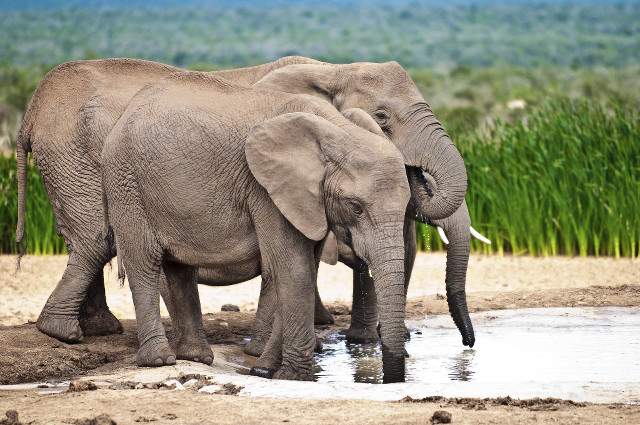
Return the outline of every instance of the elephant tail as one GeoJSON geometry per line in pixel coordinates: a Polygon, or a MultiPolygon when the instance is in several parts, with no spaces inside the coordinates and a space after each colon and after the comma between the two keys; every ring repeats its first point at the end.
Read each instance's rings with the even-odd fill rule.
{"type": "Polygon", "coordinates": [[[120,281],[121,285],[124,285],[125,273],[120,252],[122,251],[117,248],[117,240],[112,227],[109,222],[109,213],[108,202],[106,192],[104,185],[104,180],[103,178],[102,195],[103,217],[103,228],[98,238],[105,234],[104,239],[107,244],[108,251],[112,256],[113,248],[116,247],[117,274],[118,278],[120,281]]]}
{"type": "Polygon", "coordinates": [[[17,174],[18,186],[18,214],[15,240],[17,245],[18,255],[16,266],[16,273],[20,268],[20,261],[26,252],[28,244],[28,237],[24,231],[25,223],[26,198],[28,166],[28,154],[31,150],[28,126],[24,123],[18,135],[16,143],[17,174]],[[21,243],[24,237],[24,245],[21,243]]]}

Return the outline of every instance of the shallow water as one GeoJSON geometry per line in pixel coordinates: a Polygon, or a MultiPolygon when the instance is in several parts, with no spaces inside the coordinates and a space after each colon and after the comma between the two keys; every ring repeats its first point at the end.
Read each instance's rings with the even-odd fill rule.
{"type": "MultiPolygon", "coordinates": [[[[460,335],[450,316],[429,316],[423,321],[411,323],[410,328],[420,329],[411,333],[411,338],[405,345],[410,357],[406,361],[406,382],[427,383],[444,383],[453,381],[526,383],[541,382],[547,384],[567,382],[584,382],[619,383],[640,381],[640,308],[555,308],[491,311],[472,315],[477,344],[471,349],[462,345],[460,335]]],[[[335,343],[326,344],[323,353],[316,355],[317,380],[321,382],[355,382],[382,383],[382,364],[379,343],[363,344],[351,344],[337,338],[335,343]]]]}

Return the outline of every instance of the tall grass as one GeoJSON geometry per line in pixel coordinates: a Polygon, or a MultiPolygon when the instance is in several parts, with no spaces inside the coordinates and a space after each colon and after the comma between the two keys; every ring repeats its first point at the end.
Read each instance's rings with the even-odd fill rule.
{"type": "MultiPolygon", "coordinates": [[[[57,254],[66,253],[66,248],[63,239],[57,235],[54,215],[39,172],[32,159],[29,164],[27,183],[27,199],[26,208],[25,231],[28,237],[28,246],[27,253],[34,254],[57,254]]],[[[8,155],[0,154],[0,224],[1,250],[2,254],[16,253],[15,236],[17,217],[17,166],[15,153],[8,155]]]]}
{"type": "Polygon", "coordinates": [[[469,186],[467,200],[473,225],[492,240],[492,245],[484,245],[477,241],[472,242],[473,251],[539,255],[596,255],[638,257],[640,236],[640,120],[637,108],[615,101],[602,103],[579,100],[556,99],[544,102],[522,122],[511,124],[501,122],[488,132],[477,132],[459,140],[458,144],[467,165],[469,186]]]}
{"type": "MultiPolygon", "coordinates": [[[[469,186],[466,198],[473,226],[492,240],[491,246],[472,240],[473,252],[542,255],[598,255],[640,257],[640,116],[637,106],[628,107],[626,103],[612,100],[606,103],[590,102],[580,100],[556,99],[543,102],[523,120],[514,123],[498,122],[492,129],[461,136],[457,142],[467,166],[469,186]]],[[[26,232],[29,237],[29,254],[66,253],[62,238],[56,235],[55,220],[39,172],[31,160],[28,167],[26,232]]],[[[0,155],[0,232],[2,253],[16,253],[14,240],[17,215],[17,187],[15,154],[0,155]]],[[[433,227],[417,225],[418,247],[422,250],[443,250],[443,244],[433,227]]]]}

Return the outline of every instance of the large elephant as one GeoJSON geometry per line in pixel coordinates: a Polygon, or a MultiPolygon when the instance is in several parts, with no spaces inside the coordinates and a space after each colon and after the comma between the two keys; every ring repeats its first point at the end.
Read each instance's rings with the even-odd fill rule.
{"type": "MultiPolygon", "coordinates": [[[[99,154],[105,138],[133,94],[145,84],[177,70],[165,65],[131,59],[114,59],[95,61],[81,61],[61,65],[50,72],[39,85],[30,104],[17,141],[19,192],[19,215],[16,241],[20,241],[23,235],[27,152],[33,151],[55,213],[59,233],[64,236],[70,255],[64,275],[45,306],[37,322],[38,328],[45,333],[67,342],[81,341],[83,335],[108,334],[121,330],[120,324],[110,313],[105,301],[102,268],[116,253],[103,242],[94,240],[101,229],[100,176],[99,154]]],[[[414,217],[433,220],[449,216],[462,204],[466,187],[466,171],[459,153],[407,74],[397,63],[376,64],[368,63],[333,65],[299,57],[290,57],[256,67],[215,73],[236,83],[272,90],[309,94],[325,98],[341,111],[354,107],[364,108],[402,152],[412,186],[412,199],[418,211],[414,217]],[[438,191],[430,192],[423,177],[424,170],[437,181],[438,191]]],[[[360,303],[356,302],[349,335],[355,338],[375,337],[375,330],[358,320],[360,303]]],[[[450,298],[452,312],[470,327],[470,321],[464,307],[450,298]]],[[[449,294],[464,294],[464,281],[447,280],[449,294]]],[[[220,275],[217,271],[200,270],[200,282],[215,283],[220,275]]],[[[454,270],[467,265],[456,258],[448,262],[454,270]]],[[[408,267],[412,264],[415,248],[409,239],[408,267]]],[[[354,281],[369,274],[354,272],[354,281]]],[[[411,239],[413,230],[407,225],[407,238],[411,239]]],[[[468,251],[468,244],[461,244],[462,251],[468,251]]],[[[473,340],[463,334],[463,340],[473,340]]]]}
{"type": "MultiPolygon", "coordinates": [[[[16,143],[18,166],[18,217],[16,240],[19,245],[23,238],[26,189],[27,153],[32,152],[40,172],[55,215],[58,234],[63,236],[69,253],[69,259],[62,278],[49,298],[37,321],[37,327],[44,333],[65,342],[81,342],[84,335],[103,335],[122,332],[122,326],[107,308],[104,287],[103,267],[115,256],[115,251],[101,238],[96,237],[102,231],[103,216],[101,194],[101,172],[100,157],[105,139],[135,93],[149,82],[182,70],[165,64],[141,60],[125,58],[71,62],[60,65],[49,72],[38,85],[27,110],[16,143]]],[[[293,63],[319,62],[301,57],[287,57],[274,62],[240,70],[221,71],[216,74],[243,85],[251,85],[276,68],[293,63]]]]}
{"type": "Polygon", "coordinates": [[[105,215],[114,232],[118,255],[126,268],[135,305],[139,339],[138,366],[156,366],[174,363],[176,358],[168,344],[159,314],[159,276],[164,272],[170,292],[184,293],[180,307],[181,322],[190,324],[181,330],[191,333],[190,345],[203,347],[202,358],[208,360],[210,349],[203,329],[196,280],[196,267],[214,268],[260,260],[262,271],[276,286],[278,309],[271,338],[255,367],[261,370],[276,370],[275,379],[312,379],[312,353],[315,346],[313,315],[317,259],[330,230],[340,242],[353,246],[353,252],[373,273],[379,301],[384,382],[404,381],[404,221],[410,194],[403,157],[392,143],[347,121],[329,102],[306,95],[294,95],[234,86],[216,76],[184,71],[156,81],[136,94],[106,140],[102,156],[105,215]]]}

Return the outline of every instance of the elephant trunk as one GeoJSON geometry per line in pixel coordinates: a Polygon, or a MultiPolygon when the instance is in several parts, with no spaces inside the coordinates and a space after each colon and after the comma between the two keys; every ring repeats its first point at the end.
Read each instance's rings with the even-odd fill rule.
{"type": "Polygon", "coordinates": [[[396,250],[398,254],[391,259],[374,258],[369,266],[374,278],[378,307],[383,363],[383,383],[403,382],[405,378],[405,360],[404,341],[405,327],[404,323],[406,299],[404,291],[404,263],[403,248],[400,244],[396,250]]]}
{"type": "Polygon", "coordinates": [[[429,219],[441,219],[451,215],[459,208],[465,197],[467,186],[467,175],[464,162],[459,152],[431,110],[426,103],[418,103],[404,119],[414,122],[409,133],[411,137],[400,148],[405,158],[412,197],[412,201],[421,215],[429,219]],[[434,177],[438,189],[429,188],[422,174],[422,170],[434,177]]]}
{"type": "Polygon", "coordinates": [[[462,336],[462,341],[465,346],[473,347],[475,340],[474,332],[466,301],[466,278],[470,246],[470,220],[466,204],[464,201],[457,212],[445,219],[436,221],[432,224],[444,228],[449,241],[447,249],[446,275],[445,279],[449,311],[462,336]]]}

